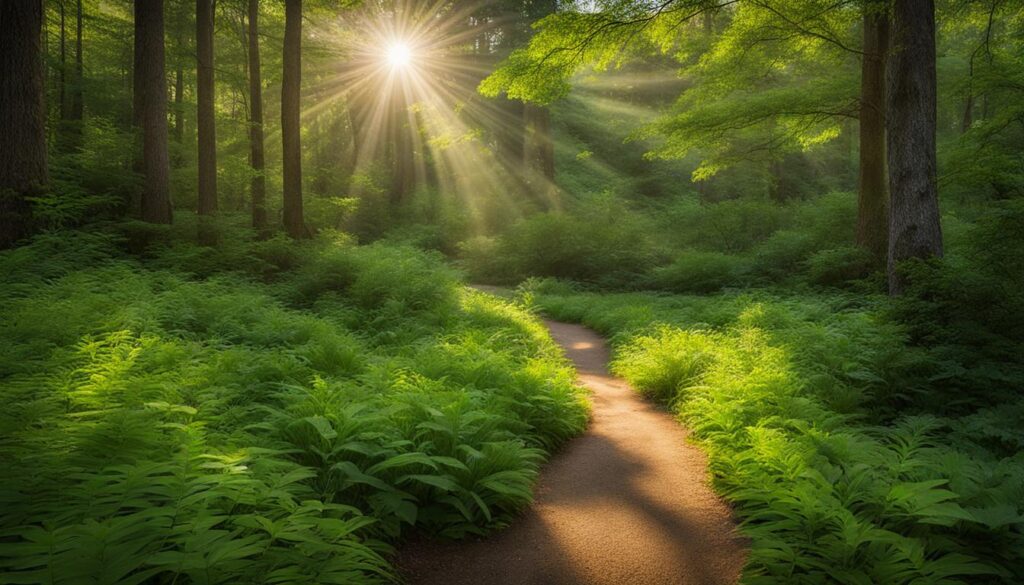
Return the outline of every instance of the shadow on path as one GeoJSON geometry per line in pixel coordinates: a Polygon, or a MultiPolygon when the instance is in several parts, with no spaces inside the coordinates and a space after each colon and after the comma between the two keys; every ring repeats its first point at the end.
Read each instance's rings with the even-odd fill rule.
{"type": "Polygon", "coordinates": [[[548,322],[551,333],[580,371],[580,382],[592,392],[593,418],[585,435],[573,440],[543,468],[534,505],[505,530],[484,539],[452,543],[421,540],[407,543],[395,560],[403,576],[413,585],[576,585],[664,585],[729,584],[737,582],[745,557],[745,545],[736,532],[729,508],[708,487],[705,455],[686,441],[686,431],[668,414],[638,396],[626,383],[607,375],[608,349],[602,337],[579,325],[548,322]]]}

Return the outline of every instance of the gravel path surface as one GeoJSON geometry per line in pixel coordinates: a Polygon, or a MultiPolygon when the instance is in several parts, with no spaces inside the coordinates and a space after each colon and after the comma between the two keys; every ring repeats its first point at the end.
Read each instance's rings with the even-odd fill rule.
{"type": "Polygon", "coordinates": [[[534,504],[508,528],[482,540],[452,543],[416,541],[407,544],[396,559],[400,571],[410,585],[597,585],[736,584],[745,558],[744,540],[738,536],[728,506],[710,490],[704,453],[686,442],[687,431],[669,414],[640,397],[626,383],[607,374],[609,352],[603,339],[591,330],[577,325],[548,322],[551,334],[578,368],[581,383],[592,392],[593,418],[585,434],[567,444],[542,470],[534,504]]]}

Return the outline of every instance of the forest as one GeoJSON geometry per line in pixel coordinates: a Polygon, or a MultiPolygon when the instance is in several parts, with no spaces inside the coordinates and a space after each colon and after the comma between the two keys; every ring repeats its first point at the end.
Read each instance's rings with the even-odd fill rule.
{"type": "Polygon", "coordinates": [[[95,585],[333,584],[514,585],[804,584],[1017,585],[1024,578],[1024,2],[1003,0],[0,0],[0,584],[95,585]]]}

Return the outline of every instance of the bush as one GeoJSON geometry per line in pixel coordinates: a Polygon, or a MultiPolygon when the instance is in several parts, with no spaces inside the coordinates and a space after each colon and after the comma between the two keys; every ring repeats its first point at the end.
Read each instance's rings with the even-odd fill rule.
{"type": "MultiPolygon", "coordinates": [[[[932,377],[929,368],[944,359],[942,354],[916,352],[922,378],[907,379],[905,333],[874,310],[855,305],[845,296],[718,295],[714,297],[658,296],[647,294],[602,295],[570,293],[565,296],[537,295],[538,305],[556,318],[574,318],[613,335],[614,368],[639,390],[670,403],[707,453],[715,487],[732,503],[751,546],[743,581],[762,583],[1015,583],[1024,570],[1024,466],[1013,416],[1021,411],[1019,392],[998,408],[983,410],[967,418],[921,415],[890,418],[877,407],[878,397],[902,392],[910,399],[917,384],[925,395],[939,391],[948,380],[932,377]]],[[[1008,378],[1024,379],[1008,362],[998,369],[1008,378]]]]}
{"type": "Polygon", "coordinates": [[[612,365],[613,372],[630,380],[644,393],[662,402],[671,404],[683,398],[689,388],[700,383],[703,376],[715,358],[714,352],[716,345],[708,334],[661,327],[650,334],[635,336],[617,349],[616,358],[612,365]]]}
{"type": "Polygon", "coordinates": [[[710,293],[723,288],[740,284],[748,269],[745,260],[736,256],[715,252],[688,251],[677,257],[671,264],[655,269],[651,275],[650,282],[654,288],[679,292],[691,292],[710,293]]]}
{"type": "MultiPolygon", "coordinates": [[[[516,224],[498,240],[498,251],[492,261],[507,267],[516,282],[530,276],[541,276],[571,279],[610,286],[627,287],[634,286],[651,264],[657,263],[660,255],[649,235],[649,226],[635,213],[606,197],[593,202],[587,212],[574,215],[553,212],[534,215],[516,224]]],[[[494,274],[496,268],[477,271],[494,274]]]]}
{"type": "Polygon", "coordinates": [[[853,246],[843,247],[819,251],[807,258],[806,263],[807,276],[809,281],[815,284],[830,286],[841,286],[852,281],[865,278],[871,274],[876,266],[874,260],[868,251],[862,248],[853,246]]]}
{"type": "Polygon", "coordinates": [[[681,246],[711,251],[735,253],[745,251],[764,240],[786,224],[788,209],[766,199],[752,198],[733,199],[716,203],[700,203],[695,199],[684,198],[668,207],[663,214],[663,230],[681,246]]]}
{"type": "Polygon", "coordinates": [[[408,248],[382,245],[360,248],[321,238],[311,243],[254,245],[250,248],[277,259],[274,285],[261,284],[236,271],[201,280],[168,267],[193,255],[168,241],[159,256],[165,270],[148,270],[116,249],[116,239],[71,233],[41,236],[28,246],[0,253],[0,323],[0,393],[6,406],[0,413],[3,506],[0,510],[0,574],[17,582],[219,582],[383,583],[397,580],[386,560],[394,541],[413,529],[457,537],[501,527],[529,501],[539,465],[549,452],[586,425],[586,405],[569,369],[540,324],[523,310],[487,295],[459,289],[454,273],[436,257],[408,248]],[[281,299],[302,300],[302,310],[287,306],[281,299]],[[301,260],[297,274],[284,267],[301,260]]]}
{"type": "Polygon", "coordinates": [[[801,269],[804,262],[817,248],[817,244],[811,235],[802,231],[794,230],[779,230],[753,249],[753,270],[757,273],[775,279],[781,279],[790,276],[801,269]]]}

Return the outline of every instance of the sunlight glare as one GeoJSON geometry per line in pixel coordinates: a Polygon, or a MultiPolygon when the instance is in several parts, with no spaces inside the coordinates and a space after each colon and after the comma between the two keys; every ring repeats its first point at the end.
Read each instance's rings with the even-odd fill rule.
{"type": "Polygon", "coordinates": [[[389,47],[387,51],[387,59],[393,68],[399,69],[408,66],[412,59],[412,52],[408,45],[401,42],[397,42],[389,47]]]}

